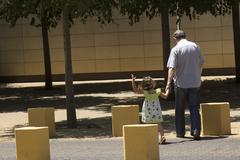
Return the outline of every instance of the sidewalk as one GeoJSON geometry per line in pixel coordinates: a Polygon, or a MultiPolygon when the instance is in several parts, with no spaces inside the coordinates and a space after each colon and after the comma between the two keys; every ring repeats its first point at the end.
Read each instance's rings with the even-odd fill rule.
{"type": "MultiPolygon", "coordinates": [[[[55,120],[57,127],[56,133],[60,136],[58,137],[67,138],[73,137],[78,138],[112,138],[111,127],[111,113],[100,110],[97,110],[92,107],[88,107],[90,108],[76,109],[77,119],[82,119],[82,122],[77,129],[68,129],[60,126],[62,122],[66,121],[66,110],[62,109],[55,109],[55,120]]],[[[0,141],[13,141],[14,137],[13,128],[27,126],[28,121],[27,112],[11,112],[9,113],[0,113],[0,141]]],[[[164,124],[165,131],[166,137],[171,138],[175,138],[174,123],[173,119],[168,117],[174,117],[174,111],[175,110],[172,109],[163,111],[164,118],[166,122],[164,124]]],[[[234,135],[240,135],[240,122],[239,118],[240,114],[240,108],[230,109],[231,125],[231,133],[234,135]]],[[[189,123],[187,123],[186,130],[188,131],[186,135],[189,136],[189,123]]],[[[189,117],[189,113],[190,112],[186,111],[186,116],[189,117]]]]}

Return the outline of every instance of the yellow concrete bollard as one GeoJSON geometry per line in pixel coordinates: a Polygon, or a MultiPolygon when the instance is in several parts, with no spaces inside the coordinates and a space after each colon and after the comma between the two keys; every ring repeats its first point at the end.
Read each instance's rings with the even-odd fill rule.
{"type": "Polygon", "coordinates": [[[55,136],[56,135],[55,130],[55,119],[54,108],[50,107],[52,108],[28,108],[28,118],[29,126],[40,127],[47,126],[49,129],[49,137],[51,138],[55,136]]]}
{"type": "Polygon", "coordinates": [[[15,129],[16,147],[16,154],[17,160],[50,160],[50,151],[49,138],[49,134],[48,127],[25,127],[23,128],[19,128],[15,129]]]}
{"type": "Polygon", "coordinates": [[[200,105],[201,119],[202,125],[202,129],[203,135],[222,135],[231,134],[230,117],[230,110],[229,103],[227,102],[221,102],[219,103],[203,103],[200,105]]]}
{"type": "Polygon", "coordinates": [[[138,125],[124,125],[123,128],[123,134],[124,140],[123,144],[124,150],[124,160],[159,160],[159,148],[158,129],[158,125],[156,124],[140,124],[138,125]]]}
{"type": "Polygon", "coordinates": [[[139,105],[118,105],[116,106],[112,106],[112,135],[116,137],[121,137],[123,134],[122,129],[123,125],[134,124],[139,124],[139,105]]]}

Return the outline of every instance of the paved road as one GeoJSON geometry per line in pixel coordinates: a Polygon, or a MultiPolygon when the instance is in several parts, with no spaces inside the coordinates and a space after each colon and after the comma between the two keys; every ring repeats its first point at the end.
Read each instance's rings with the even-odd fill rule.
{"type": "MultiPolygon", "coordinates": [[[[163,160],[240,160],[240,135],[234,135],[226,138],[215,138],[207,137],[200,141],[193,141],[190,139],[168,139],[168,144],[160,146],[160,159],[163,160]]],[[[122,138],[110,138],[106,139],[50,139],[51,156],[51,160],[123,160],[123,151],[122,138]]],[[[0,142],[0,160],[16,160],[15,141],[9,142],[0,142]]]]}

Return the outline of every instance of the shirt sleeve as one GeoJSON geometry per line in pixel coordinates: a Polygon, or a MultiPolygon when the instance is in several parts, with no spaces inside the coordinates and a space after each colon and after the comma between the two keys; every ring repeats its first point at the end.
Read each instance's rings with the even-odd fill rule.
{"type": "Polygon", "coordinates": [[[156,89],[156,94],[159,96],[161,92],[161,89],[159,88],[156,89]]]}
{"type": "Polygon", "coordinates": [[[169,58],[167,64],[167,68],[176,68],[177,65],[176,54],[175,48],[172,48],[169,58]]]}

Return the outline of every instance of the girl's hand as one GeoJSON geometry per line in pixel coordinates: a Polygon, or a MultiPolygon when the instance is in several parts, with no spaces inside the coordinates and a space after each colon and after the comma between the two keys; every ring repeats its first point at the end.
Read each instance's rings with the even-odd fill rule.
{"type": "Polygon", "coordinates": [[[170,91],[168,88],[165,92],[166,93],[162,92],[161,91],[160,96],[165,99],[167,99],[169,95],[170,91]]]}
{"type": "Polygon", "coordinates": [[[132,80],[135,80],[136,78],[132,73],[131,76],[132,80]]]}

